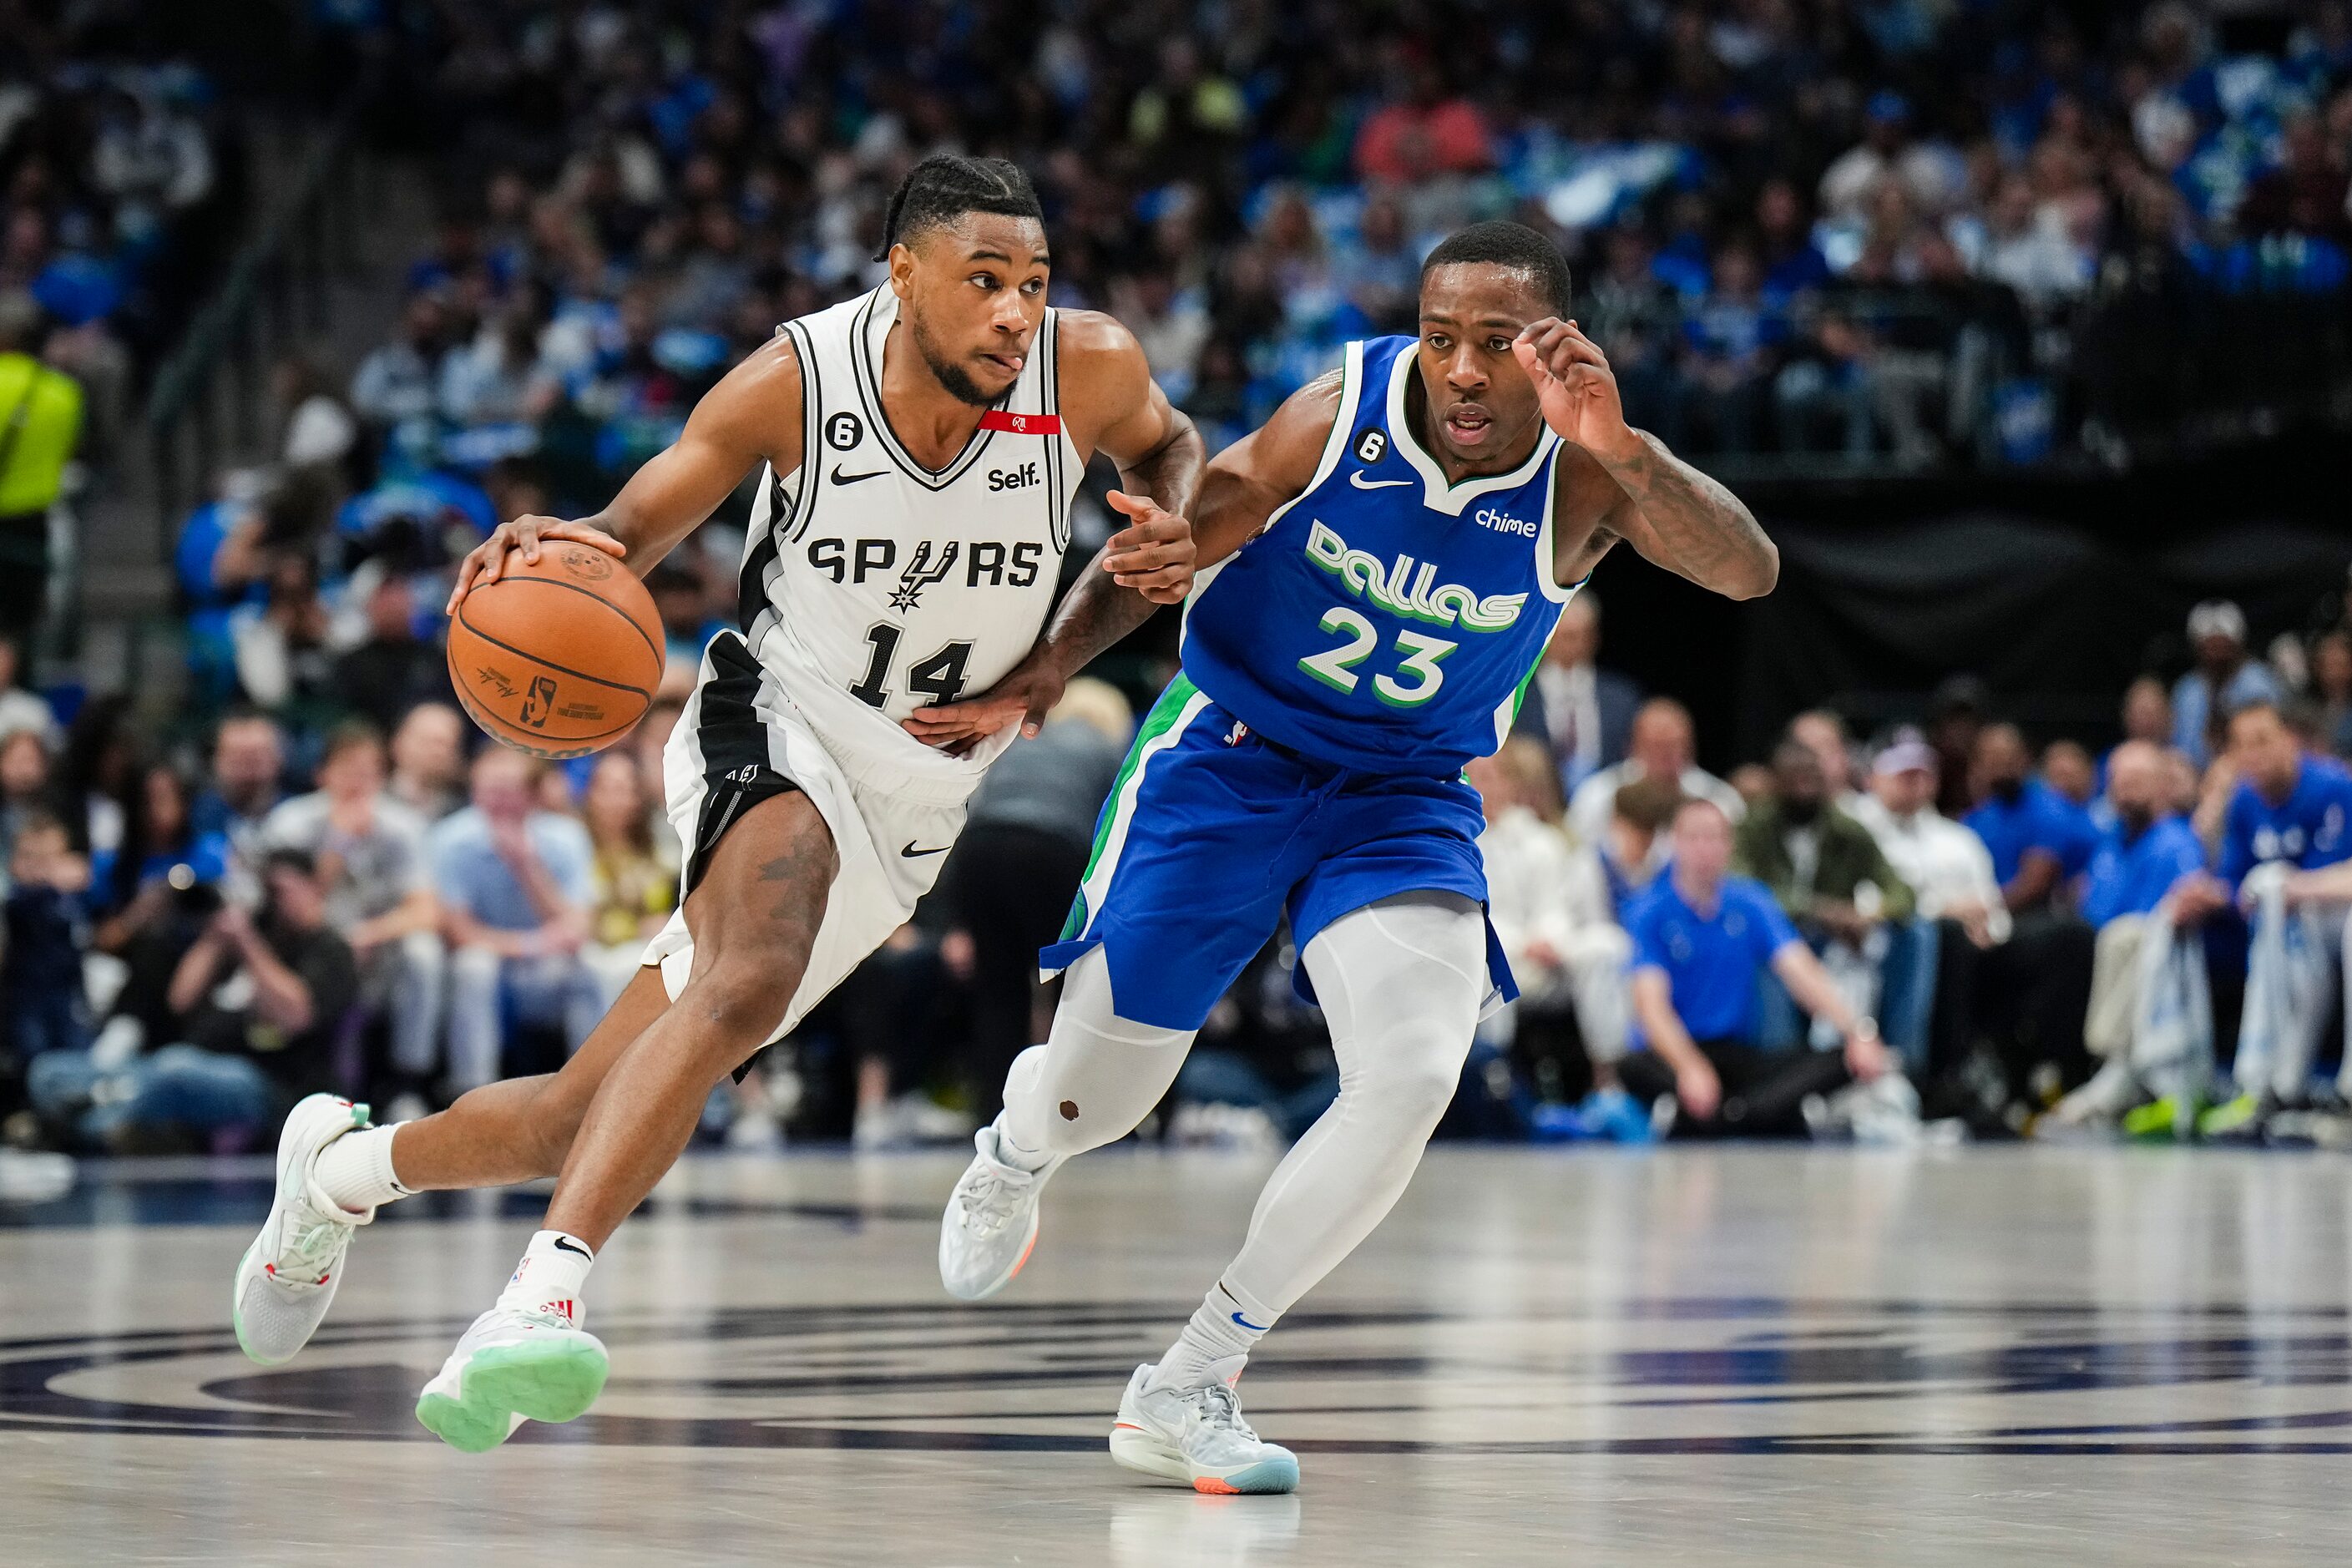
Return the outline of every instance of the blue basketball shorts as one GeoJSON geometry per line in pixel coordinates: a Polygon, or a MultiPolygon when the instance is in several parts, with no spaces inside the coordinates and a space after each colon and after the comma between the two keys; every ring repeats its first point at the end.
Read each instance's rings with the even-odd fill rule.
{"type": "MultiPolygon", "coordinates": [[[[1484,825],[1477,794],[1461,779],[1369,772],[1321,762],[1265,741],[1180,674],[1147,717],[1098,819],[1092,856],[1060,942],[1042,951],[1041,968],[1050,978],[1097,944],[1105,950],[1117,1014],[1159,1028],[1194,1030],[1287,914],[1299,951],[1337,918],[1383,899],[1416,891],[1454,892],[1484,906],[1487,889],[1477,837],[1484,825]]],[[[1500,944],[1488,925],[1489,975],[1502,1001],[1517,994],[1500,944]]],[[[1303,962],[1294,976],[1300,996],[1314,1001],[1303,962]]]]}

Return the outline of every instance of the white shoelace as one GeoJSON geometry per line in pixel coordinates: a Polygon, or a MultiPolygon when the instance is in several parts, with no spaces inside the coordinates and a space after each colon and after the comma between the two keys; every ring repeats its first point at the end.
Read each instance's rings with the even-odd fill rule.
{"type": "Polygon", "coordinates": [[[1236,1392],[1226,1383],[1216,1381],[1181,1393],[1180,1396],[1196,1424],[1213,1430],[1226,1432],[1252,1442],[1258,1441],[1258,1436],[1240,1413],[1236,1392]]]}
{"type": "Polygon", "coordinates": [[[351,1227],[325,1218],[314,1218],[306,1226],[301,1224],[306,1211],[298,1207],[288,1215],[286,1224],[293,1238],[280,1248],[279,1266],[269,1275],[275,1283],[287,1289],[304,1292],[319,1289],[328,1280],[336,1254],[351,1227]],[[289,1273],[289,1265],[298,1264],[301,1267],[289,1273]]]}
{"type": "Polygon", "coordinates": [[[972,1230],[983,1235],[994,1235],[1010,1224],[1034,1182],[1034,1174],[991,1162],[984,1163],[979,1173],[971,1179],[960,1196],[972,1230]]]}

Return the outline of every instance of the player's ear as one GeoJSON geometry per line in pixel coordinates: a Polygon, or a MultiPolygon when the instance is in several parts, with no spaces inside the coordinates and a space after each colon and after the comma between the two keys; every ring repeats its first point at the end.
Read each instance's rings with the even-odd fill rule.
{"type": "Polygon", "coordinates": [[[902,301],[909,298],[912,290],[912,277],[916,263],[915,253],[906,242],[900,240],[891,246],[887,254],[888,280],[895,296],[902,301]]]}

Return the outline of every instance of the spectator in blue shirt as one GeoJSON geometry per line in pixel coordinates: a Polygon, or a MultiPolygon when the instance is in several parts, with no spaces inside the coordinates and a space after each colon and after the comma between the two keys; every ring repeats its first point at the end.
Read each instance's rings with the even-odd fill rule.
{"type": "MultiPolygon", "coordinates": [[[[2185,891],[2185,913],[2198,919],[2227,907],[2239,899],[2246,875],[2259,865],[2279,860],[2307,872],[2352,858],[2352,774],[2334,760],[2305,754],[2274,704],[2255,700],[2232,713],[2227,734],[2239,779],[2225,810],[2215,876],[2185,891]]],[[[2312,887],[2311,878],[2291,879],[2289,889],[2312,887]]]]}
{"type": "Polygon", "coordinates": [[[210,784],[196,797],[191,808],[191,832],[199,839],[216,837],[226,842],[231,853],[230,877],[248,903],[257,898],[258,832],[261,822],[284,798],[285,744],[278,724],[267,715],[246,709],[225,717],[215,733],[210,784]]]}
{"type": "Polygon", "coordinates": [[[1670,1094],[1680,1108],[1678,1124],[1696,1131],[1792,1136],[1805,1131],[1801,1107],[1805,1099],[1882,1076],[1895,1065],[1871,1019],[1857,1017],[1762,883],[1729,874],[1734,838],[1728,818],[1712,801],[1690,799],[1673,818],[1674,858],[1666,873],[1628,910],[1627,925],[1634,943],[1631,999],[1642,1046],[1621,1064],[1622,1081],[1637,1100],[1651,1104],[1670,1094]],[[1842,1052],[1767,1051],[1756,1046],[1759,973],[1769,968],[1808,1013],[1831,1022],[1845,1041],[1842,1052]]]}
{"type": "Polygon", "coordinates": [[[2285,696],[2274,674],[2263,664],[2251,659],[2247,650],[2247,625],[2240,606],[2228,600],[2200,602],[2190,613],[2187,630],[2198,663],[2173,688],[2174,742],[2201,770],[2211,758],[2210,734],[2213,725],[2249,702],[2279,703],[2285,696]]]}
{"type": "Polygon", "coordinates": [[[2188,924],[2236,906],[2251,917],[2254,933],[2248,958],[2248,1005],[2231,1072],[2240,1094],[2199,1120],[2199,1131],[2211,1137],[2257,1131],[2272,1109],[2301,1102],[2336,983],[2345,917],[2352,903],[2352,776],[2335,760],[2307,754],[2276,707],[2258,700],[2241,707],[2230,718],[2226,740],[2239,780],[2225,809],[2216,876],[2191,878],[2173,896],[2176,918],[2188,924]],[[2285,868],[2278,904],[2265,909],[2252,874],[2273,864],[2285,868]],[[2281,915],[2303,930],[2305,941],[2265,941],[2266,922],[2281,915]]]}
{"type": "Polygon", "coordinates": [[[1713,288],[1685,321],[1684,417],[1706,426],[1722,449],[1734,452],[1752,451],[1757,443],[1766,381],[1772,368],[1772,356],[1785,332],[1785,321],[1768,308],[1761,293],[1761,272],[1754,251],[1744,245],[1727,245],[1717,253],[1713,265],[1713,288]]]}
{"type": "Polygon", "coordinates": [[[562,1027],[572,1050],[583,1043],[602,1013],[602,993],[582,955],[595,900],[593,847],[586,830],[576,818],[536,808],[540,769],[530,758],[494,745],[477,756],[470,774],[472,805],[436,827],[428,851],[451,953],[448,1056],[453,1087],[462,1092],[499,1076],[502,1020],[562,1027]]]}
{"type": "Polygon", "coordinates": [[[2021,732],[2011,724],[1989,725],[1978,736],[1971,759],[1972,792],[1979,804],[1961,820],[1986,843],[2008,908],[2015,914],[2047,909],[2067,879],[2088,868],[2097,833],[2085,811],[2030,774],[2031,757],[2021,732]]]}
{"type": "Polygon", "coordinates": [[[2161,753],[2147,742],[2134,741],[2119,745],[2110,756],[2110,804],[2116,816],[2113,825],[2101,834],[2092,857],[2080,905],[2082,917],[2095,929],[2104,929],[2120,916],[2149,914],[2182,879],[2204,871],[2204,851],[2188,822],[2164,809],[2165,768],[2161,753]]]}
{"type": "Polygon", "coordinates": [[[2104,1061],[2096,1075],[2065,1097],[2051,1112],[2054,1124],[2076,1127],[2120,1116],[2148,1093],[2132,1060],[2142,1019],[2160,1015],[2169,965],[2149,963],[2148,943],[2172,945],[2179,935],[2182,892],[2206,880],[2204,848],[2187,822],[2171,809],[2170,760],[2156,742],[2134,738],[2117,746],[2108,756],[2109,802],[2115,816],[2093,854],[2079,911],[2097,933],[2083,1033],[2087,1051],[2104,1061]]]}
{"type": "Polygon", "coordinates": [[[239,605],[260,599],[263,561],[257,545],[263,530],[260,509],[248,499],[225,498],[200,505],[184,523],[174,552],[174,577],[186,607],[188,657],[199,700],[216,703],[226,700],[236,689],[235,657],[230,630],[231,613],[239,605]]]}

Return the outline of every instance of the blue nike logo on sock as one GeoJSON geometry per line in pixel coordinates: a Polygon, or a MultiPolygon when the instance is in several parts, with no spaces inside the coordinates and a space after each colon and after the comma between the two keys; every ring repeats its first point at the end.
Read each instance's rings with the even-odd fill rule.
{"type": "Polygon", "coordinates": [[[1256,1332],[1269,1331],[1267,1327],[1251,1323],[1238,1311],[1231,1313],[1231,1321],[1243,1327],[1256,1332]]]}

